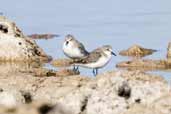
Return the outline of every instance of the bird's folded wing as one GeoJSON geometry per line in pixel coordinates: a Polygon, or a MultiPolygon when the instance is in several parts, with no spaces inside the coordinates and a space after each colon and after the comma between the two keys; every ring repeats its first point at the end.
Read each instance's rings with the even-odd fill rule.
{"type": "Polygon", "coordinates": [[[91,52],[88,56],[82,57],[84,58],[74,60],[75,63],[79,63],[84,64],[96,62],[101,56],[101,53],[98,51],[95,51],[91,52]]]}
{"type": "Polygon", "coordinates": [[[86,50],[83,44],[79,42],[77,43],[79,43],[78,47],[80,50],[82,54],[87,55],[89,54],[86,50]]]}

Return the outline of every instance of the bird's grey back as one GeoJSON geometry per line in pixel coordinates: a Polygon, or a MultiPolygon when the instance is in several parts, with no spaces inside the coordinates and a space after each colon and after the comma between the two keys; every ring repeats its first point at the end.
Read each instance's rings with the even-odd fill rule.
{"type": "Polygon", "coordinates": [[[89,53],[86,49],[84,45],[80,42],[78,40],[74,39],[74,40],[76,44],[77,46],[78,44],[78,47],[81,52],[84,56],[87,56],[89,53]]]}
{"type": "Polygon", "coordinates": [[[109,45],[106,45],[102,46],[96,49],[89,53],[86,57],[82,58],[78,61],[76,62],[85,63],[83,64],[88,63],[93,63],[99,60],[99,59],[102,55],[106,55],[102,52],[107,48],[113,48],[109,45]]]}
{"type": "Polygon", "coordinates": [[[89,63],[93,63],[97,61],[101,56],[101,50],[98,48],[96,49],[91,52],[86,56],[82,58],[76,60],[75,63],[85,63],[83,64],[89,63]]]}

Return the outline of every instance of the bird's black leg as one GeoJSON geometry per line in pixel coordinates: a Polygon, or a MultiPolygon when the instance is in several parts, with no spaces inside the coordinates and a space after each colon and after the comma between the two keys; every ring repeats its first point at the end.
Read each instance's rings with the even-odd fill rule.
{"type": "Polygon", "coordinates": [[[96,76],[96,72],[94,68],[93,71],[93,75],[96,76]]]}
{"type": "Polygon", "coordinates": [[[98,69],[96,68],[97,69],[93,69],[93,74],[95,77],[98,73],[98,69]]]}
{"type": "Polygon", "coordinates": [[[96,67],[96,75],[98,75],[98,69],[96,67]]]}
{"type": "Polygon", "coordinates": [[[79,66],[76,66],[76,71],[79,71],[79,66]]]}
{"type": "Polygon", "coordinates": [[[76,71],[76,67],[74,63],[73,67],[73,71],[76,71]]]}
{"type": "Polygon", "coordinates": [[[78,72],[79,72],[79,66],[75,66],[75,71],[78,72]]]}

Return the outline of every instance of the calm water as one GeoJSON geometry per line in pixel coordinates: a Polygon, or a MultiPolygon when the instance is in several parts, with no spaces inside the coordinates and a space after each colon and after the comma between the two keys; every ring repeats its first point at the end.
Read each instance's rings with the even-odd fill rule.
{"type": "MultiPolygon", "coordinates": [[[[64,56],[61,50],[62,43],[65,35],[69,33],[75,35],[77,39],[78,39],[84,43],[88,50],[91,50],[97,47],[105,44],[109,44],[113,46],[115,52],[118,53],[120,50],[125,49],[134,44],[139,44],[142,46],[159,50],[158,52],[146,58],[153,58],[157,59],[161,58],[165,58],[166,52],[166,48],[169,41],[171,41],[171,6],[170,8],[171,0],[140,0],[142,1],[134,0],[87,0],[85,1],[79,0],[30,0],[26,1],[22,0],[1,0],[0,8],[0,12],[2,12],[11,19],[15,21],[20,28],[22,28],[25,34],[40,33],[55,33],[61,35],[58,38],[50,40],[41,40],[37,41],[40,46],[50,55],[54,58],[60,58],[64,57],[64,56]]],[[[108,70],[113,70],[116,63],[128,59],[124,57],[118,56],[113,58],[111,62],[103,69],[99,71],[102,72],[108,70]]],[[[171,78],[170,76],[171,72],[162,72],[158,71],[153,73],[159,74],[163,76],[167,79],[171,78]]],[[[91,73],[91,70],[81,69],[81,74],[87,75],[91,73]]],[[[52,68],[49,64],[47,67],[52,68]]]]}

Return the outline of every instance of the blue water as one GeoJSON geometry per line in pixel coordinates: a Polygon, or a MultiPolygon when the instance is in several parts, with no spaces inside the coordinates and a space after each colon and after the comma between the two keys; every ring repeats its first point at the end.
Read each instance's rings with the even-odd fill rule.
{"type": "MultiPolygon", "coordinates": [[[[50,40],[37,40],[38,44],[50,55],[55,59],[65,57],[61,50],[62,43],[65,35],[69,33],[75,35],[76,38],[84,43],[88,50],[92,50],[99,46],[106,44],[109,44],[113,46],[114,52],[118,53],[120,50],[125,49],[134,44],[138,44],[145,47],[159,50],[158,52],[152,55],[147,57],[156,59],[165,58],[166,54],[166,48],[169,41],[171,41],[171,0],[140,0],[142,1],[134,0],[87,0],[85,1],[79,0],[30,0],[26,1],[22,0],[0,0],[0,12],[4,12],[4,15],[15,21],[19,27],[23,30],[25,34],[40,33],[55,33],[60,35],[60,37],[50,40]]],[[[124,57],[118,56],[113,58],[111,62],[103,69],[99,71],[101,72],[115,69],[115,64],[128,58],[124,57]]],[[[164,76],[168,80],[169,80],[171,72],[162,72],[158,71],[156,72],[152,72],[164,76]]],[[[92,71],[82,68],[81,73],[85,75],[89,75],[92,71]]],[[[50,68],[52,66],[46,65],[50,68]]]]}

